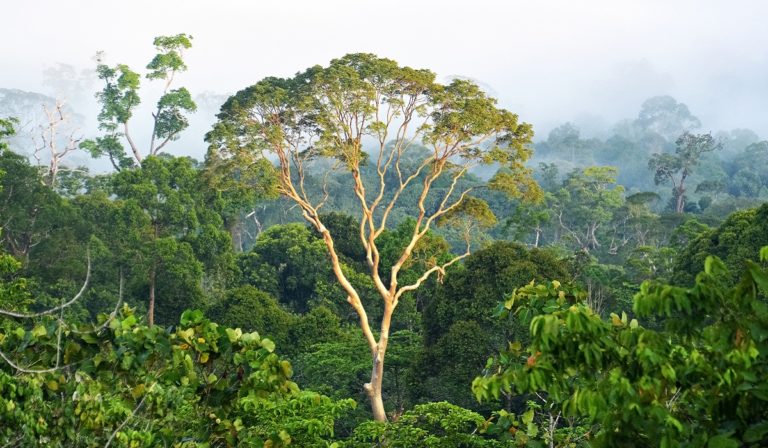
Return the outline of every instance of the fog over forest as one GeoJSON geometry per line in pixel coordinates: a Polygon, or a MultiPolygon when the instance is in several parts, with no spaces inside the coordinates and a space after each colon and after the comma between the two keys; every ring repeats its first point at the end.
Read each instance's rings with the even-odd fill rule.
{"type": "Polygon", "coordinates": [[[373,1],[136,0],[132,2],[16,0],[0,7],[2,62],[0,73],[0,447],[227,448],[234,447],[429,448],[759,448],[768,446],[768,34],[768,2],[707,0],[373,1]]]}
{"type": "MultiPolygon", "coordinates": [[[[685,104],[702,122],[701,131],[728,131],[735,128],[749,128],[761,136],[768,135],[768,126],[761,113],[768,102],[768,56],[765,52],[768,36],[761,18],[768,14],[768,5],[759,1],[739,2],[738,7],[719,1],[579,2],[480,2],[470,7],[466,2],[388,2],[385,7],[374,2],[265,2],[231,1],[216,6],[200,1],[135,2],[115,15],[101,1],[62,2],[44,0],[29,2],[9,2],[2,13],[8,20],[1,32],[5,42],[0,87],[64,97],[83,118],[86,134],[95,130],[96,106],[92,96],[99,86],[87,71],[96,67],[92,59],[97,51],[105,51],[107,62],[142,67],[151,56],[151,39],[158,34],[189,33],[196,39],[187,59],[189,70],[179,79],[195,96],[211,94],[192,118],[192,128],[185,132],[173,151],[203,157],[202,136],[212,121],[221,98],[266,76],[289,76],[299,70],[350,52],[371,52],[417,68],[428,67],[444,80],[455,76],[471,78],[486,86],[503,106],[533,125],[539,141],[558,125],[572,121],[586,136],[608,137],[615,122],[635,118],[644,99],[667,94],[685,104]],[[63,76],[59,70],[55,83],[51,81],[56,69],[74,70],[63,76]]],[[[136,114],[148,120],[151,102],[136,114]]]]}

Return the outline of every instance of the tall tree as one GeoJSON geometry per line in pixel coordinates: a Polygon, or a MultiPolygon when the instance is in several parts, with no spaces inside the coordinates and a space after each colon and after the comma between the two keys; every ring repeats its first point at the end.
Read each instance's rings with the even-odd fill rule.
{"type": "Polygon", "coordinates": [[[666,95],[649,98],[643,103],[637,119],[633,123],[644,132],[657,134],[670,141],[681,134],[700,127],[701,123],[699,119],[693,115],[685,104],[679,103],[671,96],[666,95]]]}
{"type": "Polygon", "coordinates": [[[150,80],[164,80],[163,92],[152,115],[153,123],[150,141],[144,155],[139,146],[133,139],[129,130],[129,122],[141,100],[139,94],[141,76],[122,63],[110,68],[98,57],[97,75],[105,83],[104,88],[95,95],[103,107],[98,117],[100,130],[105,132],[104,136],[84,142],[83,146],[91,152],[94,157],[108,156],[115,169],[119,170],[137,163],[141,164],[144,157],[156,155],[171,141],[176,140],[181,132],[189,126],[186,114],[194,112],[197,107],[189,91],[185,88],[170,89],[177,74],[188,69],[182,57],[184,50],[191,48],[191,37],[183,33],[173,36],[159,36],[154,39],[154,44],[158,53],[147,66],[146,78],[150,80]],[[132,156],[127,156],[121,139],[128,142],[132,156]]]}
{"type": "MultiPolygon", "coordinates": [[[[196,258],[190,242],[185,238],[191,233],[200,232],[202,228],[198,213],[199,187],[197,173],[188,158],[173,158],[147,157],[140,169],[121,170],[114,178],[114,189],[117,197],[124,200],[126,210],[140,209],[140,217],[131,218],[136,224],[138,238],[134,240],[143,262],[139,270],[146,276],[149,296],[148,307],[148,322],[151,327],[155,321],[156,296],[163,277],[173,277],[179,283],[164,289],[167,293],[184,288],[187,302],[172,306],[166,302],[160,305],[166,310],[179,312],[189,307],[200,294],[199,290],[202,277],[202,265],[196,258]]],[[[163,312],[166,322],[177,318],[163,312]]]]}
{"type": "Polygon", "coordinates": [[[720,149],[722,145],[713,138],[711,134],[693,134],[685,132],[677,139],[675,154],[657,153],[653,155],[649,161],[648,168],[655,171],[654,182],[658,185],[662,183],[670,183],[672,187],[672,192],[676,213],[683,213],[685,206],[686,181],[692,173],[695,167],[699,162],[703,154],[720,149]]]}
{"type": "Polygon", "coordinates": [[[761,141],[749,145],[741,152],[735,155],[726,165],[726,171],[729,176],[728,181],[728,192],[736,196],[759,197],[764,190],[768,188],[768,141],[761,141]]]}
{"type": "Polygon", "coordinates": [[[497,163],[508,166],[510,170],[494,177],[488,185],[518,196],[538,195],[538,188],[522,164],[530,155],[531,126],[518,121],[517,115],[497,107],[495,101],[469,81],[455,80],[447,85],[436,84],[433,72],[398,66],[396,62],[369,54],[351,54],[332,61],[328,67],[313,67],[290,79],[267,78],[235,94],[224,104],[217,123],[207,137],[211,152],[252,162],[272,154],[278,162],[278,190],[300,209],[304,218],[319,232],[328,251],[333,272],[347,295],[347,301],[359,317],[361,329],[371,353],[372,367],[370,381],[364,385],[376,420],[387,420],[382,395],[382,377],[393,313],[403,295],[418,288],[434,273],[444,274],[446,268],[468,255],[470,250],[443,263],[434,262],[412,283],[400,284],[400,274],[418,244],[438,221],[456,213],[487,212],[477,201],[467,201],[475,187],[456,188],[457,183],[473,166],[497,163]],[[383,311],[377,335],[368,318],[368,310],[342,267],[334,237],[323,221],[321,210],[328,198],[327,189],[319,192],[305,188],[307,167],[318,157],[333,161],[332,168],[347,174],[360,209],[359,237],[364,248],[370,276],[381,299],[383,311]],[[402,196],[413,190],[418,193],[413,210],[415,224],[406,244],[385,277],[377,240],[387,228],[390,213],[402,196]],[[414,143],[419,141],[429,148],[415,169],[406,170],[400,162],[414,143]],[[439,179],[447,179],[450,186],[438,194],[432,188],[439,179]],[[367,163],[375,166],[374,177],[362,176],[361,167],[367,163]],[[363,151],[363,142],[375,144],[370,152],[363,151]]]}
{"type": "Polygon", "coordinates": [[[682,213],[685,209],[685,182],[693,172],[693,168],[697,165],[703,154],[720,149],[722,145],[713,138],[711,134],[693,134],[686,132],[675,141],[676,148],[674,154],[655,153],[648,162],[648,168],[654,171],[653,181],[658,185],[662,183],[672,183],[672,197],[675,203],[675,213],[682,213]]]}
{"type": "Polygon", "coordinates": [[[601,246],[597,231],[612,220],[614,214],[624,203],[624,187],[616,184],[617,168],[607,166],[593,166],[572,171],[562,184],[562,188],[556,193],[555,213],[561,227],[568,237],[572,239],[581,250],[588,251],[601,246]]]}

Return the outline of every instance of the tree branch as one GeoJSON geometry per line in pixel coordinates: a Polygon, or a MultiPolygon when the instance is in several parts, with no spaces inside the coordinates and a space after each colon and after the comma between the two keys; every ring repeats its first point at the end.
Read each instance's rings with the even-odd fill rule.
{"type": "Polygon", "coordinates": [[[80,299],[88,286],[91,274],[91,260],[89,252],[87,258],[87,271],[85,280],[80,290],[72,299],[65,303],[55,307],[36,313],[21,313],[0,309],[0,315],[17,318],[26,319],[34,318],[54,313],[70,306],[80,299]]]}
{"type": "MultiPolygon", "coordinates": [[[[119,425],[111,435],[104,446],[104,448],[108,448],[119,431],[136,415],[143,405],[146,399],[148,394],[146,392],[145,394],[129,416],[119,425]]],[[[148,391],[155,387],[156,381],[148,389],[148,391]]]]}
{"type": "Polygon", "coordinates": [[[142,162],[142,157],[136,145],[133,141],[130,135],[128,127],[128,123],[127,121],[123,123],[124,127],[124,134],[130,146],[133,153],[135,159],[140,166],[142,162]]]}
{"type": "Polygon", "coordinates": [[[406,292],[418,289],[424,281],[426,281],[432,273],[437,272],[443,277],[445,274],[445,269],[464,258],[468,257],[470,253],[468,245],[467,250],[464,254],[455,257],[448,262],[442,265],[436,265],[424,272],[420,278],[414,283],[400,288],[395,295],[394,302],[396,304],[400,297],[406,292]]]}

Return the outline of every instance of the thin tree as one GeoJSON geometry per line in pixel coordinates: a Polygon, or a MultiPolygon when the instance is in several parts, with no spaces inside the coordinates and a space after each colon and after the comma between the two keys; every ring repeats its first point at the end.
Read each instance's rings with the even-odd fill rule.
{"type": "Polygon", "coordinates": [[[58,173],[61,168],[64,159],[79,148],[79,144],[82,140],[82,136],[77,136],[78,129],[66,129],[66,136],[62,138],[61,128],[68,126],[69,118],[63,102],[57,100],[54,107],[50,109],[47,104],[42,106],[47,121],[39,126],[39,136],[32,136],[35,144],[33,155],[39,166],[43,166],[43,157],[48,159],[48,168],[44,178],[45,183],[51,188],[55,187],[58,173]]]}
{"type": "Polygon", "coordinates": [[[103,63],[103,53],[97,54],[97,77],[105,82],[103,89],[95,95],[102,107],[98,117],[100,130],[104,131],[104,135],[93,140],[84,141],[82,146],[91,152],[94,157],[108,156],[113,167],[117,170],[141,163],[144,157],[156,155],[171,141],[178,139],[180,133],[189,126],[186,114],[196,111],[197,107],[188,90],[183,87],[176,89],[171,88],[177,74],[188,70],[183,58],[184,50],[191,48],[191,37],[184,34],[173,36],[159,36],[154,39],[154,44],[158,52],[147,66],[146,78],[150,80],[165,80],[163,92],[152,115],[152,131],[149,144],[144,154],[132,136],[129,126],[136,108],[141,102],[139,94],[141,76],[122,63],[112,67],[103,63]],[[129,157],[123,145],[123,139],[127,142],[132,153],[129,157]]]}
{"type": "Polygon", "coordinates": [[[460,181],[474,166],[498,164],[505,167],[484,186],[499,189],[518,197],[540,195],[538,187],[522,164],[530,156],[531,126],[518,121],[517,115],[502,109],[472,82],[457,79],[447,85],[436,84],[433,72],[398,66],[396,62],[367,54],[351,54],[331,62],[328,67],[314,67],[289,79],[267,78],[229,98],[218,115],[219,121],[207,137],[210,144],[208,159],[236,160],[244,167],[267,157],[277,161],[278,191],[297,205],[305,219],[320,233],[328,251],[333,272],[347,295],[346,300],[359,317],[359,324],[371,353],[372,367],[370,381],[363,386],[370,400],[374,420],[387,420],[382,395],[382,379],[392,316],[402,296],[417,289],[433,274],[444,275],[446,268],[470,254],[469,238],[465,252],[444,263],[429,265],[413,283],[400,285],[399,274],[413,254],[417,245],[438,222],[446,220],[461,222],[466,230],[466,217],[478,217],[479,223],[492,221],[488,205],[470,195],[478,186],[463,188],[460,181]],[[335,246],[334,237],[322,221],[321,210],[328,200],[328,190],[312,191],[305,184],[312,164],[317,159],[334,161],[333,168],[346,173],[360,208],[359,237],[363,245],[370,276],[381,298],[383,313],[377,334],[368,319],[368,314],[358,292],[346,275],[335,246]],[[393,209],[406,203],[413,211],[415,226],[396,262],[389,269],[390,275],[385,279],[377,240],[387,228],[393,209]],[[429,149],[413,169],[408,169],[403,162],[418,142],[429,149]],[[403,199],[412,190],[416,199],[403,199]]]}

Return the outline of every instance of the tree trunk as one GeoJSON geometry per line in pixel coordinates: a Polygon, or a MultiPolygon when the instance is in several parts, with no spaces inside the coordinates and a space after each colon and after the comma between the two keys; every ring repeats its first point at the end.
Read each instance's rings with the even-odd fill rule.
{"type": "Polygon", "coordinates": [[[226,227],[231,237],[234,251],[238,253],[243,253],[243,224],[241,220],[237,218],[230,218],[225,224],[226,227]]]}
{"type": "Polygon", "coordinates": [[[681,178],[679,182],[679,186],[674,190],[673,190],[676,194],[676,213],[683,213],[685,204],[684,195],[686,190],[684,183],[687,177],[687,173],[688,172],[684,171],[681,178]]]}
{"type": "Polygon", "coordinates": [[[384,313],[381,324],[381,333],[376,348],[372,353],[372,370],[370,382],[364,385],[364,389],[369,397],[371,404],[372,413],[375,421],[386,422],[387,418],[382,397],[382,388],[384,364],[385,355],[388,345],[388,337],[391,321],[391,316],[394,310],[389,298],[385,298],[385,306],[384,313]]]}
{"type": "Polygon", "coordinates": [[[676,205],[676,213],[683,213],[685,204],[684,201],[684,192],[681,188],[677,190],[676,205]]]}
{"type": "Polygon", "coordinates": [[[382,397],[382,387],[384,360],[385,350],[382,350],[380,341],[378,350],[373,355],[373,361],[371,378],[370,382],[365,384],[364,388],[370,400],[373,419],[380,422],[386,422],[387,418],[382,397]]]}
{"type": "Polygon", "coordinates": [[[154,263],[150,273],[150,288],[149,295],[148,318],[148,324],[151,328],[154,324],[154,318],[155,296],[155,287],[156,271],[154,263]]]}

